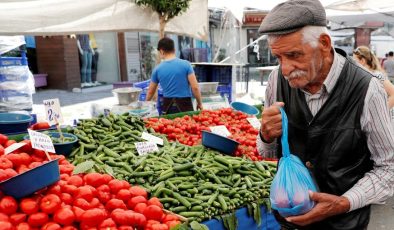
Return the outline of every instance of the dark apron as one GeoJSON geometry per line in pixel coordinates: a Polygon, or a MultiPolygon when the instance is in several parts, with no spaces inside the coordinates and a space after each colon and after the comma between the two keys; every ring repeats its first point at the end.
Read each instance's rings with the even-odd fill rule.
{"type": "Polygon", "coordinates": [[[165,98],[163,97],[162,103],[162,107],[163,115],[168,114],[180,113],[181,112],[194,111],[191,98],[190,97],[182,98],[165,98]]]}

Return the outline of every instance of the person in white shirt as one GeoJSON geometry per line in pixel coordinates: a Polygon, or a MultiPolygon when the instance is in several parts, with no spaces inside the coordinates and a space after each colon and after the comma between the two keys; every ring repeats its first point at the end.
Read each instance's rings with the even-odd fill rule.
{"type": "Polygon", "coordinates": [[[279,59],[279,67],[270,74],[266,94],[260,132],[257,141],[258,150],[263,157],[281,157],[281,144],[277,140],[282,134],[282,123],[279,106],[283,107],[288,116],[289,144],[291,152],[298,156],[310,171],[316,182],[320,192],[311,192],[310,195],[315,204],[314,208],[306,214],[284,218],[276,216],[283,229],[317,229],[321,230],[360,229],[367,229],[370,215],[370,204],[383,202],[393,195],[394,173],[394,131],[390,123],[386,94],[380,82],[369,72],[360,66],[342,50],[333,48],[326,26],[325,11],[319,0],[291,0],[274,7],[263,21],[259,29],[260,34],[268,34],[268,42],[273,55],[279,59]]]}

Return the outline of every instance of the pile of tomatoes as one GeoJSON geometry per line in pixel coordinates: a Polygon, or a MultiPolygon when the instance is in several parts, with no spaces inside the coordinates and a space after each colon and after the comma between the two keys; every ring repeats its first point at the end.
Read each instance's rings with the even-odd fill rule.
{"type": "MultiPolygon", "coordinates": [[[[131,186],[127,181],[114,179],[109,174],[90,173],[73,175],[74,166],[67,161],[63,155],[50,154],[51,158],[59,160],[60,180],[56,183],[28,197],[17,200],[0,192],[0,230],[29,230],[33,229],[52,230],[101,229],[106,230],[117,229],[121,230],[134,229],[154,230],[155,229],[168,230],[180,223],[178,216],[163,212],[163,207],[158,198],[153,197],[148,200],[148,193],[142,188],[138,186],[131,186]]],[[[46,156],[44,152],[32,149],[30,142],[23,147],[7,155],[0,155],[0,174],[2,181],[46,162],[46,156]]],[[[0,135],[0,141],[9,142],[4,137],[0,135]]]]}
{"type": "Polygon", "coordinates": [[[238,111],[235,111],[230,108],[225,108],[218,110],[204,110],[198,115],[180,117],[172,120],[163,118],[148,118],[146,121],[146,127],[151,127],[157,132],[164,134],[166,134],[169,140],[176,140],[183,144],[191,146],[201,144],[202,130],[210,131],[209,127],[213,126],[224,125],[228,129],[231,134],[230,138],[239,142],[240,144],[235,154],[238,156],[246,155],[253,160],[261,160],[262,158],[258,153],[256,147],[256,138],[258,133],[257,129],[253,128],[247,120],[248,115],[238,111]]]}

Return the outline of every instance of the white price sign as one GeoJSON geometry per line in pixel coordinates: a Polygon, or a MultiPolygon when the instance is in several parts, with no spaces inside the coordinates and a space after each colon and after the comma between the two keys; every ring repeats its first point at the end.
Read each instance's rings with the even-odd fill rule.
{"type": "Polygon", "coordinates": [[[15,143],[10,146],[9,146],[4,150],[5,152],[4,154],[6,155],[20,148],[25,145],[27,144],[23,142],[19,142],[21,143],[15,143]]]}
{"type": "Polygon", "coordinates": [[[55,98],[55,99],[44,100],[43,103],[44,103],[45,111],[48,123],[51,125],[60,124],[58,123],[63,123],[63,116],[62,116],[60,104],[59,99],[55,98]]]}
{"type": "Polygon", "coordinates": [[[48,135],[28,129],[28,131],[30,138],[32,146],[32,148],[49,152],[54,153],[55,153],[55,151],[54,146],[51,139],[48,135]]]}
{"type": "Polygon", "coordinates": [[[221,125],[217,126],[215,126],[209,127],[212,132],[213,133],[226,137],[230,136],[231,134],[226,127],[227,126],[221,125]]]}
{"type": "Polygon", "coordinates": [[[142,156],[143,155],[145,155],[149,153],[154,152],[159,150],[156,144],[157,143],[147,142],[136,142],[135,144],[138,154],[142,156]]]}
{"type": "Polygon", "coordinates": [[[149,142],[155,143],[156,144],[164,146],[163,145],[163,139],[160,138],[145,132],[142,132],[142,134],[141,138],[149,142]]]}
{"type": "Polygon", "coordinates": [[[260,129],[261,125],[261,122],[255,117],[251,117],[247,118],[248,121],[252,126],[253,127],[256,129],[260,129]]]}

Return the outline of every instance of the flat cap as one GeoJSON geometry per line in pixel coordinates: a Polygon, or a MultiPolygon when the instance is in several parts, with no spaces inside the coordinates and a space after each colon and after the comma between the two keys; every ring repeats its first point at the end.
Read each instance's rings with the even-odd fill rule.
{"type": "Polygon", "coordinates": [[[324,8],[319,0],[289,0],[279,4],[273,8],[263,20],[258,31],[259,33],[264,34],[274,34],[279,35],[291,33],[296,31],[307,25],[316,26],[327,26],[326,13],[324,8]]]}

